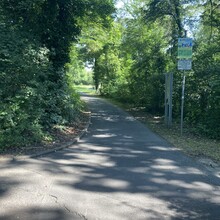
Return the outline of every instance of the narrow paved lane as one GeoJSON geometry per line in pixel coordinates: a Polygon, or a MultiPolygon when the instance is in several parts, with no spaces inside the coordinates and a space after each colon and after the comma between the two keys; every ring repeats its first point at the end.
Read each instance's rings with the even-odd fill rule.
{"type": "Polygon", "coordinates": [[[34,219],[64,219],[113,220],[184,219],[205,219],[216,220],[220,218],[220,180],[216,177],[209,175],[193,160],[185,156],[178,150],[170,146],[167,142],[151,132],[148,128],[135,120],[125,112],[98,98],[92,97],[83,97],[88,103],[92,113],[91,125],[88,132],[79,143],[61,151],[43,156],[39,158],[22,161],[0,163],[0,219],[34,219]]]}

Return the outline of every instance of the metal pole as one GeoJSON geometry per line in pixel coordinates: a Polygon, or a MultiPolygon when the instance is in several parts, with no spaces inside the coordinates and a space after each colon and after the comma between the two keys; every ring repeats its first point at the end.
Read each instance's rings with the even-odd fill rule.
{"type": "Polygon", "coordinates": [[[168,119],[167,112],[168,114],[167,101],[168,97],[167,96],[167,90],[168,88],[167,87],[168,75],[169,74],[165,73],[165,101],[164,99],[165,107],[165,124],[167,127],[168,123],[168,119]]]}
{"type": "Polygon", "coordinates": [[[182,90],[182,95],[181,110],[181,137],[183,133],[183,122],[184,108],[184,100],[185,86],[185,77],[186,79],[185,75],[185,71],[183,71],[183,75],[182,90]]]}
{"type": "Polygon", "coordinates": [[[173,84],[173,73],[170,73],[170,77],[169,88],[169,124],[168,122],[169,127],[172,126],[172,98],[173,84]]]}
{"type": "MultiPolygon", "coordinates": [[[[181,107],[181,137],[183,134],[183,123],[184,109],[184,100],[185,86],[185,80],[186,76],[185,75],[185,71],[183,71],[183,77],[182,88],[182,92],[181,107]]],[[[186,39],[187,35],[187,30],[184,30],[184,35],[186,36],[184,36],[186,39]]]]}

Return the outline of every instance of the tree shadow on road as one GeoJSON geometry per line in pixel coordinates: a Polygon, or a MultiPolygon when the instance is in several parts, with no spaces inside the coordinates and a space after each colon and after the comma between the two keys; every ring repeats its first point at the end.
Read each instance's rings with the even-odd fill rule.
{"type": "MultiPolygon", "coordinates": [[[[206,219],[216,220],[220,218],[220,196],[219,179],[208,176],[202,171],[201,167],[192,160],[184,155],[177,149],[171,146],[164,140],[152,133],[143,125],[136,121],[126,113],[122,114],[119,109],[114,108],[110,106],[106,110],[105,103],[96,102],[96,98],[93,98],[92,103],[100,111],[94,111],[92,118],[92,124],[88,133],[78,144],[71,147],[55,153],[49,154],[37,159],[28,161],[21,165],[33,170],[33,164],[36,163],[35,172],[49,176],[54,187],[58,189],[54,193],[58,193],[59,189],[68,192],[66,196],[73,200],[78,202],[78,206],[82,209],[89,203],[94,203],[89,213],[95,220],[96,214],[104,210],[108,215],[106,219],[206,219]]],[[[7,187],[8,193],[16,182],[13,178],[9,180],[13,183],[7,187]]],[[[66,219],[58,211],[56,215],[62,219],[66,219]]],[[[1,196],[5,196],[7,192],[2,192],[1,196]]],[[[18,184],[25,184],[25,178],[23,181],[18,184]]],[[[24,212],[32,213],[31,209],[24,212]]]]}

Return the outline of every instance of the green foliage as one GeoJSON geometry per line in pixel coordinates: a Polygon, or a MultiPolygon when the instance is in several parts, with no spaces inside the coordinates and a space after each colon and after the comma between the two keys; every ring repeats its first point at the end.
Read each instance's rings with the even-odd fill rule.
{"type": "Polygon", "coordinates": [[[93,83],[92,72],[90,69],[86,69],[85,65],[80,56],[79,49],[80,51],[79,45],[75,44],[74,43],[71,47],[70,52],[70,62],[67,64],[66,65],[67,70],[68,82],[71,82],[72,84],[79,85],[92,85],[93,83]]]}
{"type": "Polygon", "coordinates": [[[156,0],[150,0],[148,6],[148,8],[145,12],[146,19],[154,22],[157,19],[164,19],[166,16],[170,18],[173,25],[173,31],[177,29],[177,33],[180,37],[183,33],[183,29],[182,18],[181,14],[183,11],[182,4],[180,0],[166,0],[162,1],[156,0]]]}
{"type": "Polygon", "coordinates": [[[220,28],[219,4],[217,0],[200,2],[195,0],[184,1],[180,0],[166,0],[162,1],[154,0],[135,0],[128,2],[125,8],[124,16],[113,20],[112,13],[114,13],[113,0],[98,0],[88,1],[64,0],[1,0],[0,5],[0,146],[5,147],[15,145],[28,144],[41,140],[50,127],[59,124],[63,125],[72,122],[77,122],[78,115],[83,105],[73,87],[82,84],[90,84],[94,81],[95,86],[101,94],[137,106],[144,107],[146,111],[162,113],[164,108],[164,73],[172,71],[174,75],[173,110],[175,118],[180,116],[181,89],[181,73],[176,70],[177,37],[183,36],[186,26],[194,37],[193,60],[193,70],[188,73],[186,83],[185,120],[194,127],[195,131],[213,138],[220,138],[220,80],[219,76],[220,66],[220,28]],[[93,79],[86,69],[86,65],[93,68],[93,79]]]}
{"type": "Polygon", "coordinates": [[[144,107],[149,110],[156,111],[162,111],[162,106],[163,86],[164,79],[163,74],[165,71],[166,66],[165,59],[165,53],[163,52],[165,45],[161,38],[162,38],[163,34],[163,29],[158,27],[157,25],[146,26],[141,19],[130,20],[127,29],[125,33],[124,41],[122,47],[126,48],[126,52],[129,53],[132,59],[129,76],[129,86],[131,101],[137,105],[144,107]]]}
{"type": "MultiPolygon", "coordinates": [[[[25,145],[42,140],[49,129],[56,124],[64,124],[76,122],[79,114],[83,106],[78,95],[73,88],[72,80],[66,72],[64,66],[69,60],[69,49],[72,42],[76,40],[81,28],[77,21],[84,16],[89,16],[93,19],[101,17],[104,18],[113,12],[113,5],[112,1],[102,1],[98,0],[90,1],[84,0],[80,1],[70,0],[23,0],[19,1],[15,0],[2,0],[0,3],[0,148],[4,148],[10,146],[25,145]]],[[[83,66],[79,64],[79,69],[83,66]]]]}
{"type": "MultiPolygon", "coordinates": [[[[194,56],[193,59],[194,68],[189,77],[189,81],[187,87],[186,117],[187,121],[194,125],[195,131],[206,136],[213,138],[219,138],[220,130],[220,90],[219,92],[220,84],[219,85],[220,77],[219,73],[220,69],[220,35],[219,28],[220,22],[219,11],[216,6],[217,6],[217,1],[206,1],[204,5],[198,7],[202,8],[199,30],[195,34],[194,56]]],[[[194,6],[196,7],[196,3],[194,6]]]]}
{"type": "Polygon", "coordinates": [[[219,4],[217,0],[200,2],[195,0],[184,1],[178,0],[167,0],[163,1],[153,0],[146,1],[140,0],[136,0],[125,3],[125,13],[121,8],[121,17],[114,21],[109,20],[108,26],[103,26],[103,20],[102,19],[97,22],[87,22],[82,31],[80,41],[82,45],[83,60],[93,64],[94,78],[96,88],[100,90],[101,94],[124,102],[128,102],[136,106],[144,107],[147,111],[160,113],[162,114],[164,107],[164,73],[169,72],[174,72],[173,111],[175,119],[180,117],[180,112],[182,85],[182,75],[180,71],[177,71],[177,38],[184,36],[184,28],[190,29],[191,34],[194,36],[193,59],[193,69],[187,73],[186,84],[184,114],[185,112],[185,121],[194,127],[195,132],[214,138],[219,138],[220,130],[220,80],[219,76],[220,66],[220,34],[219,29],[220,23],[219,8],[219,4]]]}

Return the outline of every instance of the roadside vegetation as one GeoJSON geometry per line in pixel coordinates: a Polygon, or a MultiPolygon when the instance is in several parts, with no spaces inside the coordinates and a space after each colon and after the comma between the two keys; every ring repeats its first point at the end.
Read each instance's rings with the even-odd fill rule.
{"type": "Polygon", "coordinates": [[[74,87],[77,92],[82,93],[88,94],[91,95],[98,95],[98,93],[95,89],[93,85],[75,85],[74,87]]]}
{"type": "Polygon", "coordinates": [[[153,115],[162,115],[164,111],[164,97],[165,73],[172,72],[174,76],[173,87],[173,118],[175,122],[180,118],[181,104],[183,72],[177,70],[177,47],[178,37],[184,37],[187,28],[188,37],[193,38],[193,48],[192,69],[186,72],[186,81],[184,111],[184,123],[190,125],[190,132],[201,137],[206,137],[215,140],[220,140],[220,52],[220,14],[218,1],[170,0],[160,1],[150,0],[146,1],[141,0],[125,1],[123,7],[119,9],[115,20],[109,20],[109,27],[99,25],[100,20],[95,22],[91,21],[82,24],[82,31],[78,43],[74,46],[80,60],[91,65],[93,70],[93,78],[95,87],[100,94],[104,96],[135,107],[153,115]]]}
{"type": "Polygon", "coordinates": [[[107,98],[97,93],[92,85],[82,85],[76,87],[77,91],[80,92],[91,95],[96,95],[106,99],[112,103],[118,106],[126,111],[136,119],[141,122],[145,124],[153,131],[163,138],[167,140],[170,144],[177,148],[181,149],[184,153],[194,158],[201,159],[205,158],[206,159],[210,159],[217,163],[220,163],[220,140],[215,139],[211,139],[198,133],[192,125],[188,124],[184,124],[184,128],[183,135],[181,135],[180,124],[178,120],[174,121],[171,127],[166,127],[164,120],[164,116],[160,114],[153,114],[145,111],[145,108],[136,107],[131,104],[126,104],[117,100],[118,99],[107,98]]]}
{"type": "Polygon", "coordinates": [[[59,128],[78,123],[85,105],[80,101],[78,91],[82,89],[82,85],[87,85],[86,91],[93,94],[99,94],[107,98],[113,99],[127,106],[133,114],[141,114],[153,129],[170,140],[174,145],[178,145],[195,156],[206,154],[219,161],[220,118],[220,13],[218,0],[207,1],[187,0],[143,0],[121,1],[123,7],[116,10],[114,6],[115,1],[109,0],[76,1],[72,0],[22,0],[18,2],[11,0],[1,0],[0,5],[0,149],[5,149],[11,146],[29,145],[47,140],[52,141],[50,132],[54,127],[59,128]],[[186,81],[184,115],[184,136],[180,138],[178,129],[180,113],[182,85],[182,72],[177,70],[177,47],[178,37],[185,37],[185,28],[189,36],[193,38],[193,62],[192,70],[186,72],[186,81]],[[173,126],[170,130],[163,126],[165,73],[173,72],[174,77],[173,88],[173,126]],[[153,123],[156,115],[159,123],[153,123]],[[89,84],[95,85],[90,89],[89,84]],[[213,149],[212,153],[208,149],[213,149]]]}
{"type": "Polygon", "coordinates": [[[172,126],[168,128],[164,122],[164,116],[156,114],[147,113],[143,108],[135,108],[130,105],[121,103],[115,100],[109,99],[113,104],[117,105],[126,111],[133,116],[138,120],[145,124],[153,131],[157,133],[157,134],[165,139],[174,146],[180,149],[185,153],[191,157],[200,159],[203,158],[209,158],[215,162],[220,163],[220,140],[215,139],[211,139],[198,133],[192,125],[188,124],[184,124],[184,128],[183,135],[181,135],[180,124],[178,120],[174,121],[172,126]]]}
{"type": "MultiPolygon", "coordinates": [[[[59,133],[67,134],[71,127],[76,128],[80,123],[84,106],[73,86],[73,78],[68,63],[74,62],[69,58],[74,56],[74,52],[70,53],[72,43],[76,42],[82,28],[80,24],[81,20],[97,20],[102,19],[103,25],[108,26],[108,21],[107,17],[111,16],[114,11],[113,1],[105,0],[82,1],[68,0],[21,0],[17,1],[11,0],[1,0],[0,3],[0,152],[7,151],[7,149],[17,149],[17,147],[25,147],[32,146],[39,143],[52,143],[59,138],[59,133]]],[[[83,66],[76,58],[74,70],[77,69],[76,65],[83,66]]],[[[74,83],[77,83],[77,76],[75,76],[74,83]]]]}

